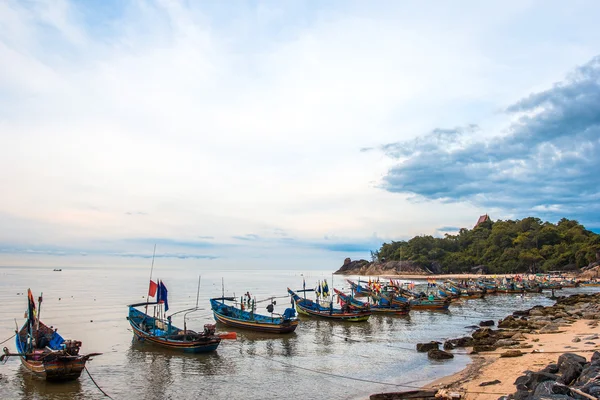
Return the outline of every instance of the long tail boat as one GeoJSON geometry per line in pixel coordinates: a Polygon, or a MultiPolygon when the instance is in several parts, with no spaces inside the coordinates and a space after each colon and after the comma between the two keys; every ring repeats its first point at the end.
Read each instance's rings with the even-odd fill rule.
{"type": "Polygon", "coordinates": [[[349,305],[350,309],[357,310],[369,310],[374,313],[399,314],[407,314],[410,310],[410,305],[406,303],[393,304],[381,296],[378,296],[379,300],[374,305],[367,302],[363,302],[350,295],[344,293],[334,288],[334,291],[342,302],[349,305]]]}
{"type": "Polygon", "coordinates": [[[225,303],[225,301],[235,302],[237,298],[231,297],[210,298],[211,307],[216,321],[228,326],[261,332],[276,333],[282,334],[294,332],[299,323],[294,308],[287,308],[282,315],[274,316],[273,309],[273,302],[267,306],[267,311],[271,312],[271,316],[263,315],[255,313],[255,307],[256,301],[249,302],[249,309],[244,310],[243,300],[238,307],[225,303]]]}
{"type": "Polygon", "coordinates": [[[353,292],[355,297],[369,297],[373,295],[373,292],[371,288],[361,285],[360,279],[358,283],[355,282],[350,280],[346,280],[350,285],[351,289],[353,292]]]}
{"type": "MultiPolygon", "coordinates": [[[[329,301],[329,306],[324,306],[312,300],[301,297],[292,290],[288,288],[288,292],[294,301],[298,313],[310,316],[328,319],[356,322],[367,321],[371,315],[371,310],[359,310],[353,311],[349,309],[344,309],[333,307],[333,301],[329,301]]],[[[313,289],[304,289],[298,291],[313,291],[313,289]]]]}
{"type": "Polygon", "coordinates": [[[93,353],[81,356],[79,353],[82,342],[74,340],[66,340],[54,329],[41,322],[39,318],[41,309],[42,295],[38,300],[37,316],[32,291],[28,288],[28,306],[27,319],[21,329],[16,333],[15,340],[17,354],[11,354],[5,346],[4,353],[0,358],[1,361],[10,356],[19,356],[23,365],[35,375],[50,381],[66,381],[78,379],[85,367],[86,362],[92,357],[102,353],[93,353]]]}
{"type": "Polygon", "coordinates": [[[163,318],[162,303],[158,302],[145,302],[129,305],[129,314],[127,318],[129,321],[136,339],[145,343],[148,343],[162,347],[182,351],[188,353],[202,353],[214,351],[218,348],[222,338],[215,334],[215,324],[204,324],[204,332],[197,332],[184,328],[183,330],[171,324],[171,316],[163,318]],[[157,316],[151,316],[144,312],[137,309],[137,307],[146,307],[146,311],[148,306],[153,306],[157,313],[157,316]]]}

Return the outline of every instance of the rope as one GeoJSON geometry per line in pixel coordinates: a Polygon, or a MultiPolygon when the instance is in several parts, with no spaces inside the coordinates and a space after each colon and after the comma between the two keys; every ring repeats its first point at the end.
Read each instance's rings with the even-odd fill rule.
{"type": "Polygon", "coordinates": [[[0,341],[0,345],[5,343],[16,336],[16,333],[12,335],[12,336],[1,342],[0,341]]]}
{"type": "Polygon", "coordinates": [[[111,396],[106,393],[96,382],[90,373],[86,366],[84,366],[84,368],[91,380],[98,389],[104,396],[109,398],[109,399],[113,400],[111,396]]]}

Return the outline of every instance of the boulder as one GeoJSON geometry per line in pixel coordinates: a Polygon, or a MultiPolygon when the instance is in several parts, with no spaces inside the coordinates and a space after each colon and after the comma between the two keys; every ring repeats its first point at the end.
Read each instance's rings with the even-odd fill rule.
{"type": "Polygon", "coordinates": [[[479,326],[483,327],[494,326],[494,324],[495,324],[493,320],[487,320],[485,321],[481,321],[479,324],[479,326]]]}
{"type": "Polygon", "coordinates": [[[445,343],[444,341],[443,348],[445,350],[451,350],[455,348],[455,345],[450,342],[451,341],[446,341],[445,343]]]}
{"type": "Polygon", "coordinates": [[[454,358],[454,354],[441,350],[436,349],[432,349],[427,352],[429,358],[436,360],[449,359],[454,358]]]}
{"type": "Polygon", "coordinates": [[[416,346],[416,350],[419,352],[427,352],[433,349],[438,351],[439,347],[439,344],[441,343],[434,341],[432,341],[428,343],[418,343],[416,346]]]}
{"type": "Polygon", "coordinates": [[[447,341],[456,347],[468,347],[473,345],[473,338],[471,337],[461,337],[463,338],[451,339],[447,341]]]}
{"type": "Polygon", "coordinates": [[[581,364],[577,362],[570,359],[563,361],[559,366],[559,372],[561,375],[557,381],[563,384],[568,385],[570,384],[579,377],[581,373],[583,368],[581,364]]]}
{"type": "Polygon", "coordinates": [[[542,371],[542,372],[546,372],[554,374],[558,373],[559,369],[557,365],[558,364],[548,364],[542,371]]]}
{"type": "Polygon", "coordinates": [[[563,354],[559,356],[557,363],[559,370],[561,369],[561,365],[566,362],[570,361],[578,363],[582,365],[586,364],[587,360],[583,357],[579,355],[572,353],[563,353],[563,354]]]}
{"type": "Polygon", "coordinates": [[[473,339],[478,340],[479,340],[490,337],[492,334],[493,336],[493,332],[494,331],[489,328],[483,328],[476,330],[472,335],[473,339]]]}
{"type": "Polygon", "coordinates": [[[519,350],[509,350],[505,352],[501,354],[500,353],[500,357],[518,357],[523,355],[524,353],[519,350]]]}

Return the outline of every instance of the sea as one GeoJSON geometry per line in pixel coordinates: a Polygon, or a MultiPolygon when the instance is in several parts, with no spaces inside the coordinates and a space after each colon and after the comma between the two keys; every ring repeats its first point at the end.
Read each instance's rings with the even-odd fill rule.
{"type": "MultiPolygon", "coordinates": [[[[295,333],[284,335],[266,334],[237,330],[237,340],[223,340],[217,351],[207,354],[184,354],[159,348],[133,340],[133,334],[126,317],[129,304],[146,301],[151,268],[129,267],[64,267],[60,272],[49,268],[0,267],[0,341],[7,339],[23,324],[27,303],[27,289],[31,288],[35,298],[44,293],[39,316],[46,325],[55,327],[63,337],[83,341],[81,353],[103,353],[87,363],[89,374],[85,372],[75,381],[64,383],[50,383],[31,375],[15,356],[0,364],[0,399],[108,399],[208,399],[248,400],[259,399],[368,399],[370,394],[413,389],[463,369],[471,360],[463,349],[453,350],[455,358],[436,362],[415,350],[418,342],[441,341],[468,335],[481,320],[498,320],[517,310],[553,303],[548,294],[499,295],[453,303],[447,312],[412,311],[406,316],[372,315],[368,321],[356,323],[320,320],[303,316],[295,333]]],[[[326,278],[330,287],[348,291],[346,278],[327,271],[220,269],[179,267],[167,268],[154,268],[153,279],[161,279],[168,289],[169,313],[199,305],[199,310],[186,317],[187,328],[200,331],[206,323],[215,323],[210,309],[209,298],[224,295],[240,297],[247,292],[258,299],[275,298],[275,312],[281,313],[291,305],[286,288],[313,287],[326,278]]],[[[173,317],[173,325],[183,327],[182,313],[173,317]]],[[[562,289],[557,295],[573,293],[588,289],[562,289]]],[[[14,338],[1,345],[15,352],[14,338]]],[[[234,330],[217,324],[218,332],[234,330]]],[[[258,313],[269,303],[259,303],[258,313]]]]}

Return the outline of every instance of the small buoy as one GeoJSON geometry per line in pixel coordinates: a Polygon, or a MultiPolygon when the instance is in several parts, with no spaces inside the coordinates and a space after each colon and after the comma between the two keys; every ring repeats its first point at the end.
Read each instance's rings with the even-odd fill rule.
{"type": "Polygon", "coordinates": [[[60,301],[61,299],[62,298],[57,299],[60,301]]]}
{"type": "Polygon", "coordinates": [[[90,320],[90,322],[93,322],[93,320],[90,320]]]}

